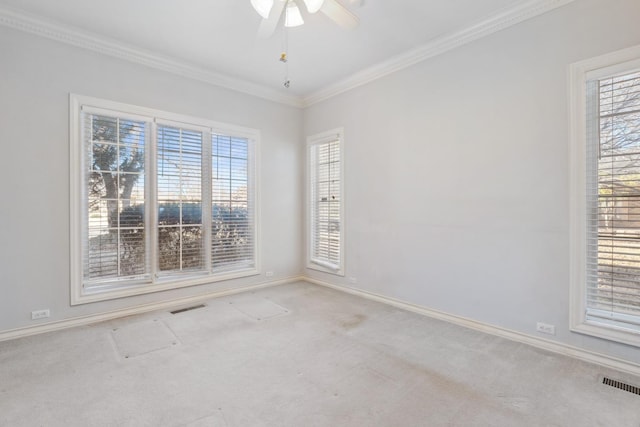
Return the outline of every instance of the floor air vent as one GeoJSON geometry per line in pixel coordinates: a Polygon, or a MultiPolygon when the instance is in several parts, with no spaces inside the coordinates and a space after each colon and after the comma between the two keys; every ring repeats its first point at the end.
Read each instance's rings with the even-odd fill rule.
{"type": "Polygon", "coordinates": [[[203,308],[206,306],[203,304],[199,304],[201,305],[197,305],[180,309],[175,310],[170,312],[172,314],[177,314],[188,311],[201,308],[203,308]]]}
{"type": "Polygon", "coordinates": [[[634,386],[615,380],[605,377],[603,379],[603,384],[611,386],[637,395],[640,395],[640,387],[634,386]]]}

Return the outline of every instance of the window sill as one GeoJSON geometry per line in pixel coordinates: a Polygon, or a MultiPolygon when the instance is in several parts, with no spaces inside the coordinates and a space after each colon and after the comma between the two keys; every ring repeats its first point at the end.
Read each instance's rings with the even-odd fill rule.
{"type": "Polygon", "coordinates": [[[308,269],[322,272],[335,275],[338,276],[344,277],[344,273],[342,269],[338,268],[334,268],[331,266],[327,264],[327,265],[315,263],[313,261],[309,261],[307,264],[308,269]]]}
{"type": "Polygon", "coordinates": [[[225,281],[245,277],[255,276],[260,274],[257,268],[249,268],[249,269],[231,272],[227,272],[211,275],[204,275],[179,278],[175,277],[166,277],[158,279],[155,283],[131,284],[124,284],[117,288],[106,290],[85,290],[84,288],[76,287],[76,292],[71,295],[71,306],[116,299],[181,288],[225,281]]]}
{"type": "Polygon", "coordinates": [[[624,344],[636,347],[640,347],[640,331],[593,320],[586,320],[581,323],[571,326],[571,331],[574,332],[624,344]]]}

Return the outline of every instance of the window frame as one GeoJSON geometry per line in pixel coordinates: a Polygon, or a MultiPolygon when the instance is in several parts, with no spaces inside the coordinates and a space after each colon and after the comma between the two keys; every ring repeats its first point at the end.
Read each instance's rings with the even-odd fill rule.
{"type": "MultiPolygon", "coordinates": [[[[261,271],[260,260],[260,202],[259,179],[260,132],[254,129],[138,106],[71,93],[69,97],[70,109],[70,168],[70,305],[76,305],[120,298],[258,275],[261,271]],[[85,180],[85,168],[82,112],[84,108],[90,111],[99,111],[116,116],[140,119],[149,124],[150,135],[146,139],[149,146],[145,148],[145,165],[150,165],[155,162],[158,124],[176,123],[185,128],[206,130],[202,140],[210,144],[212,135],[217,134],[248,139],[249,144],[247,180],[253,208],[253,221],[250,226],[253,234],[253,267],[229,271],[228,270],[197,272],[193,274],[170,275],[158,275],[157,259],[156,229],[144,240],[147,248],[151,247],[150,254],[150,280],[119,280],[105,281],[104,289],[86,290],[84,286],[83,267],[83,239],[86,226],[85,221],[86,198],[84,186],[85,180]]],[[[156,179],[156,169],[154,165],[148,169],[145,166],[145,201],[155,208],[145,210],[146,228],[151,229],[157,226],[157,218],[152,213],[157,205],[156,186],[150,182],[156,179]]],[[[206,179],[210,180],[210,170],[203,171],[203,184],[206,179]]],[[[202,192],[211,191],[211,182],[203,187],[202,192]]],[[[210,148],[201,154],[210,153],[210,148]]]]}
{"type": "Polygon", "coordinates": [[[345,189],[344,183],[345,179],[344,170],[345,147],[344,142],[344,129],[341,127],[312,135],[307,137],[306,152],[306,201],[305,205],[307,210],[306,215],[307,222],[306,233],[307,240],[306,249],[306,268],[332,274],[339,276],[344,276],[345,264],[345,189]],[[314,242],[313,205],[312,194],[314,193],[313,188],[313,182],[312,178],[314,173],[312,169],[315,166],[311,164],[312,156],[312,148],[317,145],[324,144],[337,140],[339,141],[340,147],[340,152],[339,156],[340,166],[339,170],[340,176],[340,217],[339,221],[340,225],[340,241],[339,248],[340,254],[339,265],[333,267],[330,263],[313,259],[313,252],[314,242]]]}
{"type": "Polygon", "coordinates": [[[588,115],[587,99],[588,95],[587,85],[589,81],[640,69],[640,45],[572,64],[569,69],[569,105],[570,120],[569,137],[570,222],[570,331],[635,346],[640,346],[640,330],[631,329],[610,321],[587,318],[587,238],[588,234],[587,207],[588,202],[587,187],[587,159],[589,147],[587,137],[588,115]]]}

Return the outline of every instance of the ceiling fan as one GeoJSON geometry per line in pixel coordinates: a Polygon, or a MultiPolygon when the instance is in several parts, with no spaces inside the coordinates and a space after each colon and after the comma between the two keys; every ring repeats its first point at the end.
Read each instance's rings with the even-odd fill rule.
{"type": "MultiPolygon", "coordinates": [[[[277,26],[284,14],[284,27],[293,27],[302,25],[304,22],[296,0],[251,0],[251,3],[254,8],[263,18],[260,25],[258,33],[260,38],[268,38],[274,33],[277,26]]],[[[339,25],[345,28],[350,29],[355,28],[359,22],[358,18],[337,0],[302,0],[308,12],[312,14],[319,11],[323,13],[339,25]]],[[[355,6],[359,6],[363,0],[346,0],[355,6]]]]}

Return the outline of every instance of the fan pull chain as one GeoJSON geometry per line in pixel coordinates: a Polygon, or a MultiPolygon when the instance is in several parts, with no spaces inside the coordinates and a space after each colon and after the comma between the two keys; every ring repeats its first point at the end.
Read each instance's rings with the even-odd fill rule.
{"type": "Polygon", "coordinates": [[[288,28],[284,26],[284,32],[282,52],[279,59],[284,65],[285,67],[284,87],[288,89],[290,86],[289,74],[288,57],[288,28]]]}

